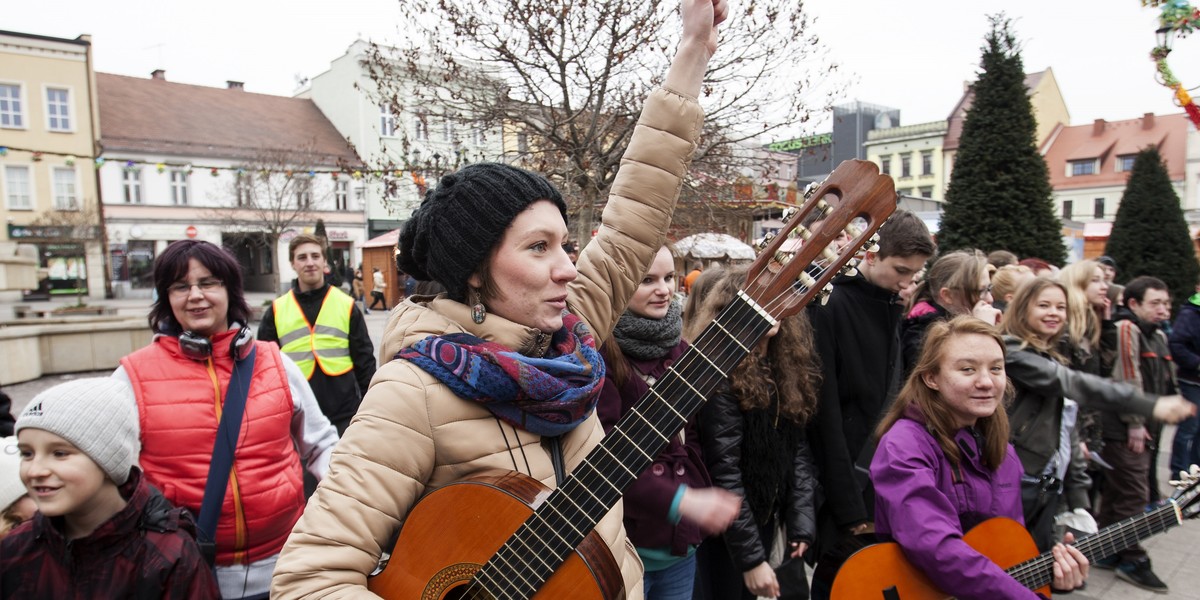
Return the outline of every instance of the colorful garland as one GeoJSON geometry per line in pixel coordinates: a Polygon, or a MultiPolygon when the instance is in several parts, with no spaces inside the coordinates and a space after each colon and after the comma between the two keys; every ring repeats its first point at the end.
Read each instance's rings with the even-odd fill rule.
{"type": "MultiPolygon", "coordinates": [[[[1163,7],[1159,20],[1161,29],[1168,29],[1181,38],[1200,28],[1200,8],[1193,8],[1187,0],[1142,0],[1143,6],[1163,7]]],[[[1165,46],[1157,46],[1151,53],[1151,58],[1155,63],[1163,85],[1173,90],[1176,104],[1184,109],[1195,126],[1200,129],[1200,111],[1188,92],[1172,73],[1166,62],[1166,57],[1172,51],[1165,46]]]]}

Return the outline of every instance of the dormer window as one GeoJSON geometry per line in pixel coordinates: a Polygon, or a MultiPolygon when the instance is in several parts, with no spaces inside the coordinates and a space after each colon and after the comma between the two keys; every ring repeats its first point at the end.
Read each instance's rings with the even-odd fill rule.
{"type": "Polygon", "coordinates": [[[1116,172],[1127,172],[1132,170],[1136,157],[1136,155],[1122,155],[1117,157],[1116,162],[1116,172]]]}
{"type": "Polygon", "coordinates": [[[1068,176],[1072,177],[1077,176],[1096,174],[1098,170],[1097,166],[1098,160],[1094,159],[1076,160],[1068,161],[1068,176]]]}

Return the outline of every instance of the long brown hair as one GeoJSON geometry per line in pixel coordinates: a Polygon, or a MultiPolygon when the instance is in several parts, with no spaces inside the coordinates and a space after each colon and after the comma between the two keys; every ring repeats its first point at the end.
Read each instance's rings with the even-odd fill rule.
{"type": "Polygon", "coordinates": [[[1062,290],[1065,299],[1067,295],[1066,288],[1058,281],[1042,276],[1025,283],[1017,292],[1004,314],[1000,326],[1003,333],[1018,338],[1021,342],[1022,347],[1030,347],[1040,353],[1046,354],[1061,363],[1067,362],[1056,347],[1064,329],[1059,330],[1050,340],[1043,341],[1033,332],[1028,323],[1028,315],[1033,305],[1044,290],[1053,287],[1062,290]]]}
{"type": "Polygon", "coordinates": [[[986,256],[977,250],[961,250],[942,255],[927,269],[925,277],[914,292],[906,309],[911,310],[917,303],[924,301],[944,305],[940,298],[940,292],[943,288],[947,289],[957,302],[962,302],[961,306],[943,306],[953,314],[970,313],[982,294],[979,285],[987,265],[986,256]]]}
{"type": "MultiPolygon", "coordinates": [[[[778,395],[781,414],[797,424],[804,424],[815,414],[820,380],[820,361],[814,349],[812,329],[806,314],[802,313],[781,320],[779,332],[767,340],[765,350],[754,350],[729,375],[731,390],[738,399],[741,411],[770,407],[773,390],[778,395]]],[[[723,270],[707,283],[705,296],[693,319],[684,323],[684,337],[690,341],[695,339],[735,297],[746,278],[747,267],[741,266],[723,270]]]]}
{"type": "MultiPolygon", "coordinates": [[[[956,420],[939,392],[928,387],[923,376],[938,374],[948,341],[957,336],[974,334],[991,337],[1004,353],[1004,342],[995,328],[968,314],[945,321],[934,322],[927,331],[920,356],[916,365],[898,396],[876,429],[876,435],[881,438],[913,406],[925,419],[925,426],[953,465],[958,466],[961,462],[961,454],[954,438],[958,429],[956,420]]],[[[982,454],[984,464],[993,470],[997,469],[1006,457],[1009,440],[1009,425],[1005,407],[1014,393],[1010,382],[1005,388],[1004,401],[991,416],[978,419],[975,425],[983,440],[982,454]]]]}
{"type": "Polygon", "coordinates": [[[1087,297],[1087,289],[1096,270],[1101,264],[1092,260],[1082,260],[1067,266],[1060,271],[1059,278],[1065,289],[1067,302],[1068,316],[1065,331],[1069,343],[1089,353],[1097,350],[1101,334],[1101,321],[1096,308],[1092,306],[1087,297]]]}

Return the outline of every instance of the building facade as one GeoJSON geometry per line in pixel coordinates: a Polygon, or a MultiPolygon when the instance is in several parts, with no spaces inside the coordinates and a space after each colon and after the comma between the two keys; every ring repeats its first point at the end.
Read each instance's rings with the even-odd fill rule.
{"type": "Polygon", "coordinates": [[[801,138],[770,143],[766,148],[776,151],[789,152],[797,155],[797,178],[801,184],[821,181],[843,161],[850,159],[867,159],[865,147],[870,131],[894,127],[900,125],[900,110],[892,108],[858,101],[832,107],[832,131],[801,138]]]}
{"type": "Polygon", "coordinates": [[[898,195],[944,201],[947,182],[943,152],[943,142],[949,125],[945,120],[927,123],[873,130],[869,133],[868,140],[864,145],[866,159],[878,165],[882,173],[894,177],[898,195]]]}
{"type": "Polygon", "coordinates": [[[0,197],[0,214],[6,222],[0,240],[32,244],[38,248],[38,286],[21,294],[26,299],[44,299],[57,296],[83,296],[97,300],[106,296],[106,272],[97,181],[93,166],[97,148],[95,84],[89,35],[65,39],[0,30],[0,197]]]}
{"type": "Polygon", "coordinates": [[[225,88],[170,83],[163,71],[155,71],[149,79],[97,73],[102,152],[99,173],[106,218],[114,293],[118,296],[148,297],[152,294],[152,262],[173,240],[201,239],[229,248],[241,262],[247,291],[280,292],[295,278],[287,252],[287,242],[300,232],[313,232],[317,222],[323,220],[330,243],[329,262],[337,277],[356,261],[366,237],[360,162],[352,149],[311,100],[248,93],[240,82],[228,82],[225,88]]]}
{"type": "MultiPolygon", "coordinates": [[[[473,122],[471,114],[457,114],[447,106],[433,106],[411,94],[412,86],[404,81],[393,81],[400,102],[387,102],[391,90],[382,90],[371,78],[366,63],[372,56],[371,44],[357,39],[343,55],[331,61],[329,69],[311,78],[307,89],[300,91],[298,97],[311,99],[338,132],[353,145],[369,171],[390,171],[362,186],[369,238],[376,237],[402,226],[421,201],[428,186],[435,184],[438,176],[468,163],[500,159],[504,153],[501,127],[485,127],[473,122]]],[[[396,49],[380,48],[381,55],[396,55],[396,49]]],[[[397,63],[396,72],[402,74],[405,68],[397,63]]]]}

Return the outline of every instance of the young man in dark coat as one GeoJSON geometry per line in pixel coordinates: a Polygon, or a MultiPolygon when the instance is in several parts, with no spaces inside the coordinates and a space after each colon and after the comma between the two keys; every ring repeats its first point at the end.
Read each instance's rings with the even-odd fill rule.
{"type": "MultiPolygon", "coordinates": [[[[822,378],[817,415],[809,427],[809,437],[825,499],[818,508],[818,542],[811,555],[818,560],[850,535],[869,531],[874,514],[873,495],[867,471],[874,445],[870,439],[874,428],[899,389],[901,377],[899,327],[903,313],[897,294],[911,285],[914,277],[937,250],[926,226],[914,213],[898,210],[880,230],[879,251],[866,253],[855,276],[840,275],[833,280],[834,289],[825,306],[813,305],[809,312],[815,334],[816,351],[822,362],[822,378]]],[[[827,598],[831,581],[813,581],[812,598],[827,598]]]]}

